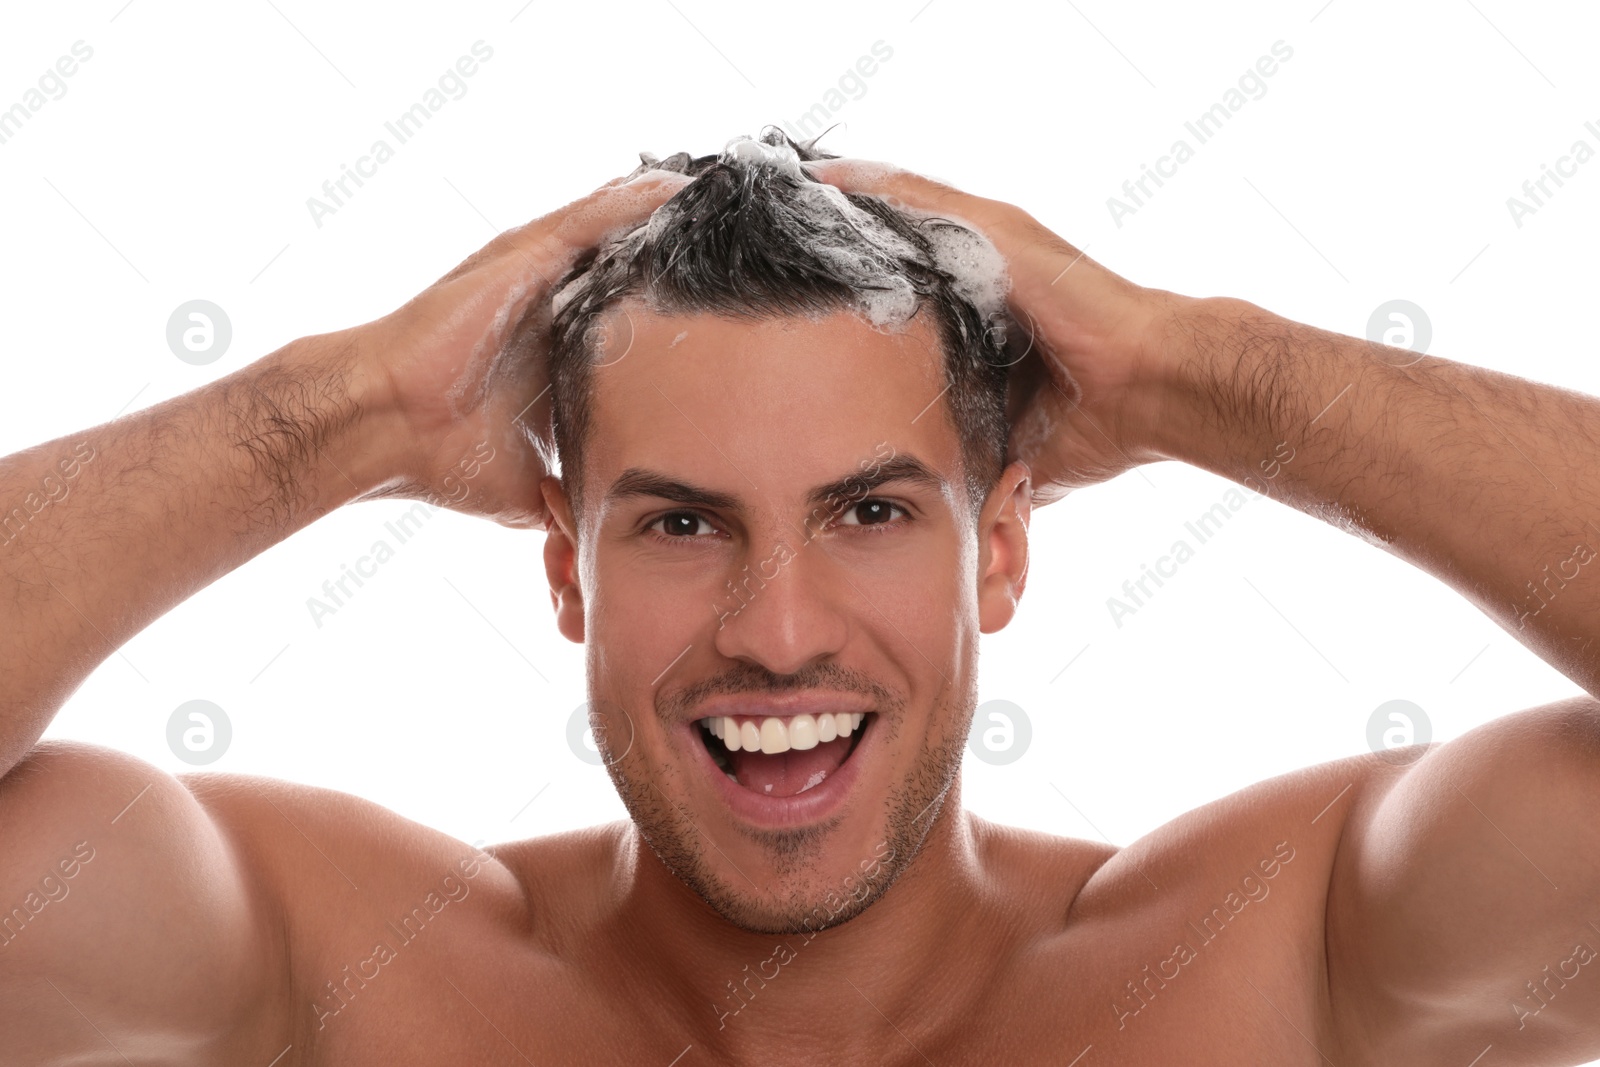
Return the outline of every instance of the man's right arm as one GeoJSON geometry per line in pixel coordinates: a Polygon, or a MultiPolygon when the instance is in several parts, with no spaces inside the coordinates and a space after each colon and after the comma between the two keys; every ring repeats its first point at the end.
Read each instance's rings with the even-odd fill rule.
{"type": "Polygon", "coordinates": [[[387,473],[375,448],[376,381],[356,358],[353,341],[331,334],[298,341],[201,389],[108,423],[0,459],[0,601],[7,605],[6,626],[0,629],[0,774],[15,765],[39,739],[54,715],[94,668],[145,626],[197,591],[319,516],[377,487],[387,473]]]}
{"type": "Polygon", "coordinates": [[[550,288],[582,253],[614,232],[640,224],[688,181],[681,175],[652,172],[624,185],[620,179],[553,213],[502,234],[395,312],[357,328],[301,339],[201,389],[122,418],[0,459],[0,600],[7,612],[0,638],[0,776],[15,765],[40,737],[55,713],[95,667],[145,626],[206,585],[341,504],[364,497],[404,495],[518,526],[542,527],[546,521],[540,484],[550,433],[542,335],[549,323],[550,288]],[[464,461],[486,464],[467,487],[459,474],[464,461]]]}
{"type": "Polygon", "coordinates": [[[630,184],[610,183],[576,203],[499,237],[391,315],[357,328],[297,341],[219,381],[136,414],[0,459],[0,668],[0,1063],[81,1062],[90,1055],[169,1063],[271,1062],[286,1024],[288,930],[281,881],[182,782],[146,763],[105,748],[39,740],[59,708],[92,670],[135,633],[206,585],[344,502],[385,495],[422,499],[522,527],[546,523],[540,487],[549,408],[539,336],[548,323],[549,287],[583,251],[615,230],[640,224],[686,182],[680,175],[649,175],[630,184]],[[458,471],[463,460],[482,462],[486,451],[495,457],[465,486],[458,471]]]}
{"type": "Polygon", "coordinates": [[[264,1062],[263,1049],[287,1029],[279,991],[285,984],[284,930],[277,903],[253,878],[241,850],[180,781],[141,760],[90,745],[38,741],[57,710],[97,665],[134,634],[194,592],[325,513],[379,485],[387,472],[374,444],[385,436],[383,404],[348,340],[337,335],[300,340],[202,389],[115,421],[0,460],[0,499],[9,505],[0,538],[0,598],[9,608],[0,636],[0,886],[0,1000],[6,1014],[0,1064],[53,1063],[114,1049],[138,1062],[156,1054],[166,1062],[264,1062]]]}

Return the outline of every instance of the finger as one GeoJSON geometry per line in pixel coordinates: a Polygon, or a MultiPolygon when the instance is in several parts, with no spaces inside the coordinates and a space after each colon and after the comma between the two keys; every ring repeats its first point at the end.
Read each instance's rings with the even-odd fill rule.
{"type": "Polygon", "coordinates": [[[693,179],[669,172],[651,171],[626,181],[620,179],[601,186],[581,199],[523,225],[503,232],[441,279],[446,282],[485,265],[523,275],[530,275],[547,287],[561,277],[584,250],[645,223],[652,212],[693,179]]]}
{"type": "MultiPolygon", "coordinates": [[[[1042,273],[1046,278],[1059,278],[1067,267],[1083,258],[1082,253],[1022,210],[1009,203],[977,196],[938,180],[885,163],[852,159],[815,161],[805,165],[816,178],[849,193],[861,193],[885,198],[892,204],[921,214],[940,216],[976,229],[988,237],[1012,266],[1014,274],[1042,273]]],[[[1080,267],[1080,277],[1098,266],[1086,260],[1080,267]]]]}
{"type": "Polygon", "coordinates": [[[845,192],[866,194],[895,199],[909,206],[926,211],[948,210],[950,201],[977,201],[981,199],[941,181],[882,162],[857,159],[834,159],[809,162],[803,165],[817,180],[836,186],[845,192]]]}
{"type": "Polygon", "coordinates": [[[653,212],[693,180],[684,175],[663,171],[648,171],[629,181],[603,186],[587,196],[512,232],[514,246],[526,250],[545,249],[553,238],[574,254],[645,223],[653,212]]]}
{"type": "Polygon", "coordinates": [[[835,159],[804,164],[817,179],[849,193],[881,197],[893,206],[921,215],[941,217],[979,231],[992,240],[1008,260],[1042,239],[1053,239],[1054,252],[1076,255],[1078,251],[1056,238],[1023,211],[1008,203],[971,194],[937,179],[881,162],[852,159],[835,159]]]}
{"type": "Polygon", "coordinates": [[[626,173],[613,178],[596,188],[595,192],[634,181],[651,171],[659,170],[670,173],[673,171],[670,167],[657,167],[660,161],[650,157],[648,161],[642,162],[640,166],[626,173]]]}

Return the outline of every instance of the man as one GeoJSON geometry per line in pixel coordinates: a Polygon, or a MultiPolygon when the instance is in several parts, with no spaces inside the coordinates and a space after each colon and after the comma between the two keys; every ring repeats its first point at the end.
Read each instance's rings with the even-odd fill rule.
{"type": "Polygon", "coordinates": [[[1025,587],[1029,509],[1148,461],[1177,458],[1268,490],[1436,574],[1593,693],[1600,595],[1590,574],[1600,495],[1596,399],[1299,325],[1235,299],[1194,299],[1138,287],[1099,266],[1018,209],[883,166],[828,159],[776,137],[732,142],[719,159],[675,157],[497,239],[394,314],[361,327],[298,341],[194,393],[4,460],[0,501],[20,500],[89,447],[70,502],[41,510],[0,557],[7,604],[0,713],[1,1062],[316,1065],[423,1063],[1569,1064],[1600,1055],[1600,772],[1600,706],[1585,697],[1517,713],[1424,752],[1346,758],[1268,781],[1189,813],[1124,849],[998,827],[961,810],[958,768],[974,705],[977,636],[1006,626],[1025,587]],[[596,733],[630,821],[478,851],[348,795],[238,775],[165,773],[110,749],[38,740],[57,708],[114,647],[195,590],[337,506],[398,494],[545,531],[545,565],[561,633],[585,644],[596,733]]]}

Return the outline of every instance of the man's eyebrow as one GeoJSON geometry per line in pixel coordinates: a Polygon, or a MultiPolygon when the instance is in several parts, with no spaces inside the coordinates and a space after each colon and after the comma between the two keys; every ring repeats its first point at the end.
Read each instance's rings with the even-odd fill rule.
{"type": "Polygon", "coordinates": [[[674,479],[661,473],[641,468],[627,468],[611,485],[605,494],[604,503],[611,503],[634,497],[655,497],[681,504],[698,506],[720,510],[735,510],[739,501],[733,495],[699,487],[674,479]]]}
{"type": "MultiPolygon", "coordinates": [[[[842,500],[859,499],[880,486],[893,481],[904,481],[942,495],[948,490],[948,482],[931,467],[913,455],[902,454],[851,473],[834,481],[814,487],[806,498],[811,505],[833,506],[842,500]]],[[[628,468],[610,485],[603,502],[610,503],[633,497],[654,497],[686,505],[729,511],[739,511],[740,501],[736,495],[692,485],[656,471],[640,468],[628,468]]]]}
{"type": "Polygon", "coordinates": [[[942,496],[948,488],[948,482],[929,466],[912,454],[899,454],[891,458],[850,474],[834,482],[816,487],[808,494],[808,502],[814,505],[831,505],[846,499],[859,500],[872,490],[890,482],[903,481],[942,496]]]}

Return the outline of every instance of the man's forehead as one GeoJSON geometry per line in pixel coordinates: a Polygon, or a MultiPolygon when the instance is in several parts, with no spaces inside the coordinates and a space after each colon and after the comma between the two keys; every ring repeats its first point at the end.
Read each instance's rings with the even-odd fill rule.
{"type": "Polygon", "coordinates": [[[851,372],[852,376],[879,378],[898,369],[942,383],[943,349],[931,316],[923,312],[899,328],[875,327],[855,311],[843,309],[801,314],[736,315],[710,312],[669,313],[653,310],[636,297],[627,297],[605,311],[588,339],[599,342],[596,384],[604,377],[624,388],[632,377],[665,374],[691,376],[702,369],[719,378],[760,377],[792,381],[799,376],[821,379],[832,369],[851,372]],[[598,372],[614,369],[619,372],[605,377],[598,372]],[[631,374],[620,373],[629,362],[631,374]]]}
{"type": "Polygon", "coordinates": [[[880,331],[850,312],[804,317],[737,319],[709,314],[662,315],[628,301],[613,311],[604,326],[591,389],[591,429],[586,460],[596,488],[603,494],[625,472],[661,475],[744,499],[774,494],[806,496],[851,470],[880,464],[889,456],[911,454],[924,471],[904,470],[913,480],[953,482],[960,448],[947,413],[944,359],[936,331],[921,316],[898,332],[880,331]]]}

